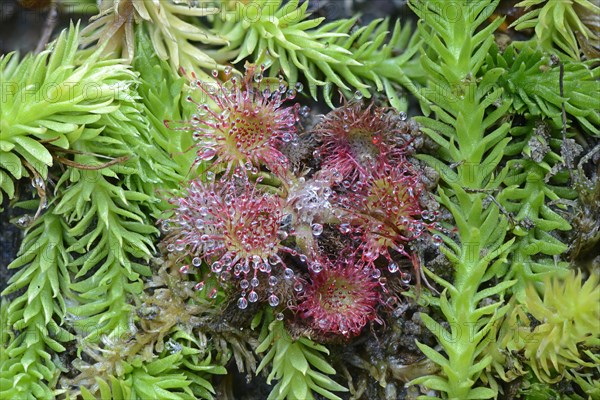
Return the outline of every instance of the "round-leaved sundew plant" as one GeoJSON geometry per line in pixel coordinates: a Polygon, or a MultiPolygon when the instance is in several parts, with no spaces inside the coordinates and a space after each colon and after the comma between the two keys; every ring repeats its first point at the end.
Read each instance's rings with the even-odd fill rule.
{"type": "MultiPolygon", "coordinates": [[[[280,256],[281,252],[297,253],[281,243],[287,236],[287,232],[279,231],[283,216],[284,201],[279,196],[260,192],[255,185],[246,179],[229,180],[211,180],[207,182],[196,180],[190,182],[186,194],[169,200],[175,206],[172,217],[163,221],[163,230],[168,232],[164,240],[168,252],[180,255],[180,259],[184,264],[180,271],[186,273],[191,270],[186,261],[190,258],[192,266],[200,267],[203,262],[209,265],[211,273],[219,276],[221,281],[228,281],[232,273],[241,291],[238,301],[239,308],[244,309],[250,304],[259,300],[257,289],[259,285],[267,286],[268,301],[271,306],[278,306],[279,300],[273,289],[281,276],[285,279],[294,279],[294,272],[285,265],[284,261],[280,256]],[[277,274],[271,274],[273,268],[281,269],[277,274]]],[[[201,290],[204,286],[204,281],[196,284],[196,289],[201,290]]]]}
{"type": "Polygon", "coordinates": [[[415,137],[419,127],[412,120],[407,121],[406,114],[398,112],[391,108],[375,107],[373,103],[364,109],[362,102],[353,101],[328,113],[314,129],[313,133],[321,143],[315,152],[316,156],[322,159],[322,170],[335,170],[341,175],[342,183],[347,186],[357,181],[364,181],[380,160],[385,160],[389,163],[394,163],[403,159],[408,148],[415,137]]]}
{"type": "Polygon", "coordinates": [[[406,243],[417,238],[433,226],[434,212],[422,209],[419,200],[422,190],[420,177],[411,164],[406,161],[393,166],[388,165],[382,162],[370,172],[370,176],[365,181],[354,184],[355,190],[338,196],[340,205],[345,212],[344,218],[347,222],[340,225],[339,229],[346,233],[351,233],[360,237],[360,249],[362,253],[362,260],[367,265],[375,267],[375,261],[381,256],[385,257],[388,262],[390,272],[397,272],[398,268],[390,253],[391,249],[403,255],[410,257],[405,248],[406,243]]]}
{"type": "Polygon", "coordinates": [[[299,298],[299,302],[295,309],[299,317],[308,321],[310,327],[321,334],[343,335],[349,337],[358,335],[369,321],[377,321],[378,317],[376,308],[381,300],[381,292],[382,288],[378,280],[372,278],[369,269],[350,260],[340,260],[335,261],[325,260],[321,262],[323,269],[319,272],[310,271],[310,279],[299,298]]]}
{"type": "Polygon", "coordinates": [[[263,81],[263,66],[258,71],[255,66],[248,66],[243,79],[232,75],[231,68],[225,68],[225,75],[229,78],[224,84],[217,80],[217,71],[212,71],[216,81],[206,83],[196,79],[191,80],[191,86],[199,89],[205,101],[197,102],[191,96],[187,98],[197,105],[197,112],[192,118],[191,123],[196,144],[198,161],[211,161],[213,168],[223,166],[226,175],[238,168],[255,173],[263,166],[276,175],[282,174],[288,168],[288,159],[278,150],[283,143],[290,142],[296,138],[299,104],[284,108],[283,103],[294,98],[298,90],[288,88],[282,79],[273,91],[269,85],[260,85],[263,81]]]}

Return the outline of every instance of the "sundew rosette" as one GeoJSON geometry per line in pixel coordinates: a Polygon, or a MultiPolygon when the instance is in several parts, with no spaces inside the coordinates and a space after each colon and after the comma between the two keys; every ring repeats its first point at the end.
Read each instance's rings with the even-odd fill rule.
{"type": "Polygon", "coordinates": [[[346,218],[355,233],[361,237],[362,260],[371,266],[381,255],[392,263],[391,249],[403,255],[408,255],[404,246],[432,228],[432,223],[435,218],[435,213],[422,208],[419,201],[419,197],[423,189],[419,176],[407,162],[394,166],[380,164],[378,168],[372,171],[369,177],[365,179],[365,184],[356,184],[356,190],[348,193],[346,199],[341,201],[346,213],[346,218]]]}
{"type": "Polygon", "coordinates": [[[311,271],[309,281],[305,286],[295,310],[300,319],[305,320],[311,328],[322,334],[339,335],[350,337],[358,335],[369,321],[379,321],[376,307],[380,303],[382,287],[377,279],[372,279],[370,269],[350,261],[336,260],[338,261],[324,260],[321,262],[322,268],[319,272],[311,271]]]}
{"type": "Polygon", "coordinates": [[[191,96],[187,99],[196,103],[197,110],[191,121],[193,136],[196,141],[197,161],[209,161],[212,167],[222,167],[226,175],[238,168],[248,172],[256,173],[263,168],[277,175],[282,175],[288,168],[288,158],[279,150],[283,144],[293,141],[297,135],[296,124],[298,120],[299,104],[285,108],[284,102],[295,97],[297,89],[288,89],[282,78],[275,89],[270,85],[262,84],[264,66],[258,70],[250,65],[242,79],[236,76],[230,77],[231,69],[226,67],[225,74],[229,79],[223,83],[216,79],[218,75],[214,70],[215,81],[211,82],[203,82],[193,78],[191,85],[200,91],[204,101],[196,102],[191,96]]]}
{"type": "Polygon", "coordinates": [[[365,108],[361,102],[351,102],[330,112],[322,118],[321,122],[313,129],[313,133],[321,144],[314,153],[322,160],[322,169],[336,171],[342,176],[340,180],[346,187],[357,182],[364,182],[381,161],[390,164],[394,164],[404,159],[404,155],[412,150],[411,145],[418,133],[418,126],[411,120],[407,120],[406,113],[400,113],[392,109],[383,107],[375,107],[373,103],[365,108]]]}
{"type": "MultiPolygon", "coordinates": [[[[182,263],[181,272],[187,272],[191,269],[186,260],[191,259],[192,267],[201,267],[204,263],[210,267],[210,272],[220,276],[233,275],[241,293],[237,304],[242,309],[259,300],[258,286],[266,287],[267,299],[271,306],[276,306],[281,302],[274,289],[280,279],[295,279],[293,270],[287,267],[282,253],[298,254],[296,251],[284,245],[283,241],[288,237],[288,232],[280,229],[284,216],[284,200],[277,195],[260,192],[256,184],[244,179],[228,181],[219,180],[206,182],[199,180],[191,181],[184,195],[170,200],[174,207],[173,214],[170,218],[163,221],[163,229],[168,232],[164,240],[168,251],[177,255],[182,263]],[[273,269],[278,269],[277,274],[273,273],[273,269]]],[[[195,288],[201,290],[204,286],[204,282],[199,282],[195,288]]]]}

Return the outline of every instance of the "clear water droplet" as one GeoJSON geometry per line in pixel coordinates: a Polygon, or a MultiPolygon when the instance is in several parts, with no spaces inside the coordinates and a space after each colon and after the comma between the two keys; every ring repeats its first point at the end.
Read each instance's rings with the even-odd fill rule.
{"type": "Polygon", "coordinates": [[[199,282],[195,285],[194,289],[198,291],[202,291],[204,289],[205,285],[206,284],[202,281],[203,282],[199,282]]]}
{"type": "Polygon", "coordinates": [[[235,265],[233,269],[234,273],[235,276],[239,276],[242,272],[242,267],[239,263],[235,265]]]}
{"type": "Polygon", "coordinates": [[[246,274],[250,272],[250,266],[247,260],[246,261],[242,266],[241,269],[244,274],[246,274]]]}
{"type": "Polygon", "coordinates": [[[341,223],[338,228],[341,234],[347,234],[351,232],[351,228],[350,224],[346,223],[341,223]]]}
{"type": "Polygon", "coordinates": [[[188,274],[189,272],[189,265],[184,265],[179,269],[180,273],[184,274],[188,274]]]}
{"type": "Polygon", "coordinates": [[[248,295],[248,300],[252,303],[256,302],[258,299],[258,294],[254,291],[250,291],[248,295]]]}
{"type": "Polygon", "coordinates": [[[323,225],[319,224],[320,223],[313,223],[311,227],[313,235],[318,236],[322,234],[323,230],[323,225]]]}
{"type": "Polygon", "coordinates": [[[271,294],[268,298],[269,305],[273,307],[277,306],[279,303],[279,299],[275,294],[271,294]]]}
{"type": "Polygon", "coordinates": [[[284,271],[284,278],[288,280],[293,278],[294,277],[294,273],[292,269],[288,268],[287,267],[284,271]]]}
{"type": "Polygon", "coordinates": [[[323,267],[321,263],[317,261],[316,261],[312,263],[310,267],[312,271],[316,273],[320,273],[322,271],[323,267]]]}
{"type": "Polygon", "coordinates": [[[222,270],[222,265],[220,262],[216,261],[211,266],[211,268],[212,272],[216,273],[220,273],[222,270]]]}
{"type": "Polygon", "coordinates": [[[271,264],[267,263],[269,262],[264,262],[259,268],[260,271],[268,274],[271,273],[272,269],[271,264]]]}
{"type": "Polygon", "coordinates": [[[298,281],[294,283],[293,288],[296,292],[301,292],[303,289],[303,284],[300,282],[298,281]]]}
{"type": "Polygon", "coordinates": [[[412,278],[410,274],[402,272],[400,276],[401,280],[404,284],[409,284],[411,282],[411,278],[412,278]]]}
{"type": "Polygon", "coordinates": [[[244,297],[240,297],[238,300],[237,304],[238,308],[242,309],[243,310],[247,308],[248,304],[248,300],[244,297]]]}

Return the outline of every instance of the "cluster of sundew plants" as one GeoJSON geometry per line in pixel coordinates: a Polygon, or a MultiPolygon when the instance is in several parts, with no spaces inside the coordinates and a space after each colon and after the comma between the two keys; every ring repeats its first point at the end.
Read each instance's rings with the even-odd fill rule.
{"type": "MultiPolygon", "coordinates": [[[[337,399],[330,391],[344,390],[327,376],[336,373],[321,355],[328,349],[316,343],[360,343],[345,340],[361,333],[370,322],[393,325],[385,313],[411,285],[418,288],[423,270],[442,291],[439,297],[423,290],[419,302],[432,304],[420,317],[439,341],[430,347],[418,336],[419,350],[441,370],[422,371],[409,385],[422,385],[450,398],[490,398],[504,392],[500,384],[523,377],[523,394],[531,380],[550,383],[569,378],[592,397],[599,393],[597,340],[599,288],[594,270],[583,287],[581,276],[567,275],[565,238],[556,231],[570,231],[566,202],[576,198],[565,182],[576,183],[567,145],[575,140],[592,148],[598,135],[597,68],[592,60],[580,62],[580,34],[594,41],[593,31],[569,32],[576,61],[558,52],[552,42],[568,36],[538,32],[538,28],[569,31],[581,23],[572,4],[551,1],[520,18],[541,37],[499,49],[492,41],[501,20],[491,23],[498,1],[464,2],[410,1],[422,27],[415,35],[408,24],[387,33],[389,21],[376,21],[361,27],[358,17],[320,26],[320,18],[309,18],[308,3],[263,0],[214,2],[240,15],[260,9],[262,15],[251,23],[226,12],[156,1],[116,0],[102,2],[103,11],[84,42],[112,35],[103,52],[79,51],[77,29],[68,34],[68,56],[61,56],[65,41],[60,39],[51,59],[30,58],[33,68],[19,68],[19,77],[71,84],[70,76],[40,70],[68,72],[81,67],[73,76],[114,84],[125,83],[132,95],[97,104],[65,104],[58,108],[38,106],[49,113],[8,114],[11,144],[4,143],[2,166],[18,180],[31,167],[39,193],[58,178],[57,188],[35,215],[21,254],[11,268],[22,268],[5,293],[28,290],[1,310],[3,343],[11,343],[0,359],[0,394],[29,393],[44,399],[60,373],[51,363],[75,337],[102,341],[104,348],[78,346],[99,363],[81,369],[85,376],[70,383],[88,399],[92,389],[119,398],[130,389],[147,398],[167,388],[175,398],[195,379],[194,395],[210,398],[211,385],[182,367],[225,372],[206,351],[197,319],[248,316],[246,323],[230,322],[236,332],[262,324],[258,347],[245,350],[246,373],[259,372],[273,361],[267,382],[278,380],[269,398],[310,398],[312,391],[337,399]],[[183,275],[171,281],[147,265],[154,254],[152,223],[166,204],[155,201],[155,193],[171,192],[170,209],[161,219],[168,268],[174,263],[183,275]],[[359,94],[312,124],[310,109],[296,105],[301,79],[314,99],[331,105],[332,89],[359,94]],[[409,121],[403,113],[361,100],[382,91],[380,101],[404,109],[399,83],[420,101],[424,116],[409,121]],[[441,147],[416,156],[438,170],[442,186],[426,184],[425,170],[411,157],[422,141],[420,130],[441,147]],[[200,81],[190,72],[192,92],[188,103],[180,108],[177,68],[182,66],[206,80],[213,65],[219,69],[210,81],[200,81]],[[421,262],[418,253],[420,241],[442,246],[445,271],[421,262]],[[568,23],[546,24],[551,8],[567,8],[568,23]],[[268,64],[240,74],[228,65],[243,60],[268,64]],[[121,349],[123,342],[138,348],[147,341],[157,340],[154,351],[121,349]],[[211,59],[200,50],[210,43],[226,46],[211,59]],[[56,263],[35,256],[34,245],[46,249],[56,263]],[[132,320],[155,326],[136,336],[132,320]],[[113,50],[131,59],[136,49],[131,71],[113,50]],[[193,151],[182,151],[190,133],[194,133],[193,151]],[[463,326],[476,327],[476,335],[460,336],[463,326]],[[256,368],[253,357],[270,349],[256,368]],[[199,178],[177,185],[185,173],[199,178]],[[95,179],[79,179],[85,167],[95,179]],[[126,367],[105,368],[115,360],[126,367]],[[25,142],[34,153],[20,151],[25,142]],[[197,161],[189,171],[190,153],[197,161]],[[188,357],[198,351],[208,358],[188,357]],[[71,131],[85,128],[81,138],[71,131]],[[131,337],[115,339],[124,330],[131,337]]],[[[231,348],[240,372],[239,343],[231,337],[210,340],[219,363],[226,363],[231,348]]],[[[367,374],[383,386],[386,376],[371,358],[367,374]]],[[[6,58],[0,68],[11,83],[17,63],[6,58]]],[[[12,178],[3,175],[0,185],[10,198],[16,197],[12,178]]],[[[28,110],[10,92],[4,110],[28,110]]],[[[598,194],[597,177],[582,189],[582,197],[598,194]]],[[[589,1],[576,2],[596,11],[589,1]]],[[[386,341],[395,332],[385,329],[386,341]]]]}
{"type": "Polygon", "coordinates": [[[244,310],[254,303],[275,308],[279,319],[284,319],[284,312],[318,334],[333,337],[358,335],[370,321],[380,321],[378,309],[397,302],[400,293],[388,291],[387,280],[394,279],[406,287],[411,281],[420,282],[421,273],[418,259],[411,250],[412,241],[423,237],[438,244],[442,241],[435,231],[444,229],[435,220],[439,212],[431,208],[431,196],[425,189],[420,170],[408,159],[422,141],[418,125],[394,109],[363,102],[360,96],[323,116],[310,129],[302,124],[310,109],[293,102],[303,85],[288,86],[283,77],[275,80],[263,77],[264,66],[247,65],[244,76],[234,75],[230,68],[225,69],[222,82],[217,71],[213,71],[214,82],[202,82],[190,73],[190,86],[194,92],[187,99],[198,107],[190,122],[164,121],[194,131],[196,160],[206,168],[203,176],[187,183],[185,189],[171,196],[172,211],[161,221],[166,251],[172,254],[182,273],[197,273],[201,278],[194,288],[202,292],[213,281],[208,297],[213,299],[221,289],[236,300],[237,306],[244,310]]]}

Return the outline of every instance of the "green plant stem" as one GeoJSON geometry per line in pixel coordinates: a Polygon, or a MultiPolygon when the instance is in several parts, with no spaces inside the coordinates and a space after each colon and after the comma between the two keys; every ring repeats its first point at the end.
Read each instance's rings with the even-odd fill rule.
{"type": "Polygon", "coordinates": [[[69,295],[67,265],[70,257],[66,251],[63,234],[65,227],[61,218],[47,211],[27,234],[24,240],[20,256],[9,267],[22,269],[13,276],[8,287],[1,295],[5,296],[25,286],[26,291],[8,305],[8,315],[6,328],[12,338],[6,349],[2,348],[3,354],[0,358],[0,398],[13,399],[53,399],[52,389],[60,372],[51,357],[52,352],[65,352],[64,343],[73,339],[71,334],[58,325],[66,315],[65,297],[69,295]]]}
{"type": "Polygon", "coordinates": [[[459,239],[458,244],[448,237],[444,239],[446,246],[440,248],[455,268],[454,282],[450,283],[430,273],[431,277],[445,288],[439,300],[439,306],[449,325],[447,329],[427,315],[423,315],[423,320],[436,336],[446,355],[420,343],[419,348],[431,359],[442,367],[445,376],[429,376],[412,381],[442,392],[452,399],[481,399],[495,397],[498,393],[490,388],[474,387],[483,370],[491,361],[491,357],[482,353],[491,327],[508,309],[502,305],[502,293],[515,282],[508,281],[484,290],[479,289],[482,284],[491,278],[489,271],[497,271],[506,260],[506,254],[513,241],[504,242],[508,223],[495,202],[484,205],[488,192],[498,187],[501,181],[493,175],[511,138],[507,137],[510,124],[497,122],[508,110],[511,102],[501,100],[502,90],[494,89],[494,82],[504,72],[500,69],[491,70],[479,78],[478,72],[493,42],[493,32],[499,24],[498,20],[477,31],[485,22],[497,5],[498,1],[466,2],[452,3],[456,11],[450,15],[447,3],[436,1],[414,1],[410,4],[421,19],[420,31],[429,47],[420,58],[430,78],[427,96],[433,103],[431,109],[436,113],[437,119],[419,118],[424,131],[442,147],[440,157],[451,165],[440,164],[438,159],[428,156],[421,157],[438,169],[445,184],[439,190],[439,200],[454,216],[459,239]],[[500,300],[481,307],[480,301],[494,295],[500,295],[500,300]]]}

